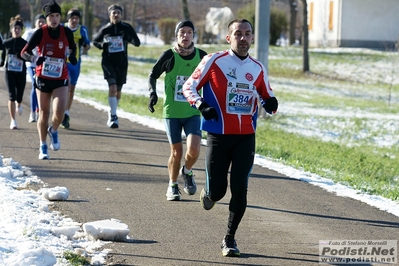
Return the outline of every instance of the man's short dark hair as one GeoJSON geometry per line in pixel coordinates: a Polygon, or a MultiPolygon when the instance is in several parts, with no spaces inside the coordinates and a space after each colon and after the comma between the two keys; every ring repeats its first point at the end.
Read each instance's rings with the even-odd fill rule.
{"type": "Polygon", "coordinates": [[[79,16],[77,17],[82,18],[82,15],[79,9],[75,8],[71,8],[68,12],[67,14],[67,18],[68,20],[73,16],[79,16]]]}
{"type": "Polygon", "coordinates": [[[246,19],[242,18],[238,18],[233,20],[228,24],[228,31],[230,35],[232,33],[231,26],[232,24],[237,23],[241,23],[239,24],[245,23],[249,23],[251,27],[251,31],[253,32],[253,26],[251,22],[246,19]]]}
{"type": "Polygon", "coordinates": [[[123,13],[123,9],[122,6],[121,6],[117,4],[112,4],[114,5],[110,5],[108,8],[108,14],[112,14],[110,13],[114,10],[118,10],[122,13],[123,13]]]}

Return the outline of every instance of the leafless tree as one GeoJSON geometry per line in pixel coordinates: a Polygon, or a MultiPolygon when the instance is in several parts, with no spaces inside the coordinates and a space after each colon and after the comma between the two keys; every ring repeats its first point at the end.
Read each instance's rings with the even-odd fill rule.
{"type": "Polygon", "coordinates": [[[134,28],[136,27],[135,22],[135,17],[137,6],[137,0],[133,0],[133,2],[131,10],[131,15],[132,13],[130,23],[134,28]]]}
{"type": "Polygon", "coordinates": [[[36,15],[36,14],[41,13],[41,7],[42,9],[41,0],[27,0],[27,2],[30,8],[30,19],[32,23],[32,27],[34,27],[33,23],[34,23],[33,21],[36,15]]]}
{"type": "Polygon", "coordinates": [[[296,0],[290,0],[290,15],[291,13],[290,20],[290,25],[289,40],[289,44],[291,45],[295,43],[296,35],[295,37],[296,25],[296,21],[298,9],[298,1],[296,0]]]}
{"type": "Polygon", "coordinates": [[[188,19],[188,20],[190,19],[190,15],[188,7],[187,0],[182,0],[182,6],[184,19],[188,19]]]}
{"type": "Polygon", "coordinates": [[[303,6],[303,39],[302,43],[303,47],[303,72],[308,72],[310,71],[309,60],[309,56],[308,47],[309,43],[308,36],[308,25],[307,21],[308,16],[307,5],[307,0],[302,0],[303,6]]]}

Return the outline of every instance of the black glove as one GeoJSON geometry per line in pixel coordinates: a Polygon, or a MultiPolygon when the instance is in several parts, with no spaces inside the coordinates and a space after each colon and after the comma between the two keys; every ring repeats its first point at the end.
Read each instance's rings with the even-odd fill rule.
{"type": "Polygon", "coordinates": [[[271,114],[276,111],[277,111],[278,107],[278,102],[276,98],[277,97],[272,97],[265,100],[264,99],[263,107],[267,113],[271,114]]]}
{"type": "Polygon", "coordinates": [[[69,62],[73,65],[76,65],[77,63],[77,59],[75,55],[71,54],[70,56],[69,54],[68,60],[69,58],[69,62]]]}
{"type": "Polygon", "coordinates": [[[94,46],[101,50],[103,49],[103,44],[102,43],[98,43],[97,42],[93,43],[94,46]]]}
{"type": "Polygon", "coordinates": [[[40,58],[39,56],[36,62],[36,64],[37,66],[42,65],[45,60],[45,57],[41,56],[40,58]]]}
{"type": "Polygon", "coordinates": [[[215,119],[215,121],[218,121],[218,114],[215,108],[208,105],[206,102],[202,102],[198,108],[198,109],[201,113],[205,120],[208,120],[215,119]]]}
{"type": "Polygon", "coordinates": [[[153,113],[155,110],[153,106],[156,105],[157,101],[158,101],[158,97],[156,92],[151,92],[150,97],[149,104],[148,102],[148,107],[149,111],[153,113]]]}
{"type": "Polygon", "coordinates": [[[5,63],[3,62],[5,61],[1,61],[0,63],[0,67],[3,67],[5,63]]]}

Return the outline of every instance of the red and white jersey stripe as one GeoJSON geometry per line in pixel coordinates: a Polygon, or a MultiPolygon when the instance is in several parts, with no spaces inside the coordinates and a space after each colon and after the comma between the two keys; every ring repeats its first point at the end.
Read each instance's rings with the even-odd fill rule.
{"type": "Polygon", "coordinates": [[[222,134],[251,134],[255,133],[259,106],[258,99],[262,102],[264,100],[275,96],[270,85],[266,69],[262,63],[251,56],[249,56],[243,60],[236,56],[232,50],[229,50],[206,55],[183,86],[183,93],[193,108],[198,100],[203,100],[217,110],[219,117],[218,121],[202,119],[201,129],[211,133],[222,134]]]}

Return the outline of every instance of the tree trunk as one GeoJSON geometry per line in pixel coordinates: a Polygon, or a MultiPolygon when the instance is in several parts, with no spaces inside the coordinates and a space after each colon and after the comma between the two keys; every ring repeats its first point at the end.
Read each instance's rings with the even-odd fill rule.
{"type": "Polygon", "coordinates": [[[182,4],[183,12],[184,19],[185,19],[189,20],[190,18],[189,10],[188,7],[187,0],[182,0],[182,4]]]}
{"type": "Polygon", "coordinates": [[[135,15],[137,7],[137,0],[134,0],[132,5],[132,9],[131,24],[134,29],[136,29],[135,20],[135,15]]]}
{"type": "Polygon", "coordinates": [[[36,15],[43,12],[41,12],[41,7],[40,5],[41,1],[39,0],[27,0],[27,2],[30,8],[30,14],[31,28],[35,28],[35,22],[34,20],[36,15]]]}
{"type": "Polygon", "coordinates": [[[303,72],[309,72],[310,70],[309,61],[308,44],[309,46],[308,33],[308,22],[307,24],[308,17],[307,4],[307,0],[302,0],[303,4],[303,42],[302,40],[303,46],[303,72]]]}
{"type": "Polygon", "coordinates": [[[291,15],[290,20],[290,26],[289,41],[290,45],[294,44],[295,42],[296,23],[296,20],[298,8],[298,4],[297,0],[290,0],[290,11],[291,15]]]}
{"type": "MultiPolygon", "coordinates": [[[[90,18],[90,0],[85,0],[85,4],[83,12],[82,25],[83,25],[87,28],[89,37],[91,41],[92,35],[92,30],[90,18]]],[[[83,55],[87,55],[88,53],[88,51],[84,49],[83,49],[82,53],[83,55]]]]}

